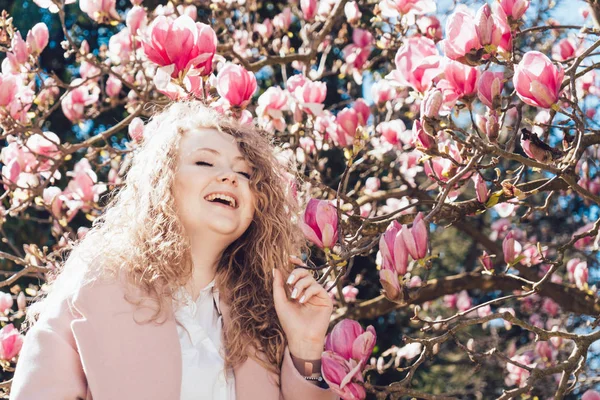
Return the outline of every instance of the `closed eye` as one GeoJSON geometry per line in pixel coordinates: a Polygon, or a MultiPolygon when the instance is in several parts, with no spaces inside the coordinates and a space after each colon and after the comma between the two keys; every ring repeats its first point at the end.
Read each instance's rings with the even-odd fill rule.
{"type": "MultiPolygon", "coordinates": [[[[207,162],[202,161],[198,161],[194,163],[199,166],[212,166],[214,165],[207,162]]],[[[248,179],[252,178],[250,177],[252,176],[248,173],[244,172],[237,172],[240,174],[244,176],[248,179]]]]}

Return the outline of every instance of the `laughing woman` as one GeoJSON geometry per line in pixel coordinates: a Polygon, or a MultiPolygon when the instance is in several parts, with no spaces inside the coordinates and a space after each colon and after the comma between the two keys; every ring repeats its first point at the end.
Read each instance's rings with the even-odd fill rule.
{"type": "Polygon", "coordinates": [[[269,140],[258,131],[225,118],[197,102],[174,103],[152,118],[146,127],[143,142],[136,151],[124,185],[85,237],[77,243],[51,285],[47,296],[31,306],[28,315],[32,327],[27,333],[14,377],[10,399],[160,400],[183,399],[337,399],[320,376],[320,358],[332,309],[331,299],[296,257],[307,246],[299,228],[291,221],[299,207],[286,188],[284,171],[275,158],[269,140]]]}

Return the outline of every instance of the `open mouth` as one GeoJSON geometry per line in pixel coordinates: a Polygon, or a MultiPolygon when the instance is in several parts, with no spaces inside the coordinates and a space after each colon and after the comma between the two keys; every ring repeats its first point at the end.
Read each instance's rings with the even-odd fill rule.
{"type": "Polygon", "coordinates": [[[228,207],[232,209],[236,209],[237,207],[236,201],[234,198],[227,196],[220,195],[216,194],[218,195],[210,195],[205,197],[205,200],[209,201],[209,202],[223,205],[228,207]]]}

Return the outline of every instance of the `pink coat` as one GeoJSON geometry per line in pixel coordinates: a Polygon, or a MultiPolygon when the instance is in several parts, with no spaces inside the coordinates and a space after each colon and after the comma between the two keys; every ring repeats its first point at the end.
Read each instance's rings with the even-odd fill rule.
{"type": "MultiPolygon", "coordinates": [[[[143,321],[154,312],[149,306],[134,313],[135,307],[124,298],[125,291],[123,286],[117,283],[96,283],[84,287],[74,296],[62,301],[60,307],[45,312],[40,319],[27,333],[14,376],[10,396],[10,400],[120,400],[176,400],[180,399],[182,368],[181,350],[173,312],[169,309],[169,319],[163,324],[137,324],[134,319],[143,321]]],[[[236,393],[237,399],[331,400],[339,398],[330,390],[320,388],[305,380],[296,369],[286,347],[281,372],[281,391],[276,384],[276,377],[251,358],[234,368],[236,393]]],[[[230,322],[229,307],[221,299],[219,303],[225,326],[230,322]]]]}

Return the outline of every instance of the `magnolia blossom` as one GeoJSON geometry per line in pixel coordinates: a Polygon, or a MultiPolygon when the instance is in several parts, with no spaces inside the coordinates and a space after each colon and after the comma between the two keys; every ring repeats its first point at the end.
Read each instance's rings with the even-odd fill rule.
{"type": "Polygon", "coordinates": [[[353,108],[346,108],[339,112],[336,117],[337,129],[331,132],[333,138],[337,145],[344,147],[352,145],[359,125],[359,113],[353,108]]]}
{"type": "Polygon", "coordinates": [[[378,105],[382,105],[391,100],[397,98],[397,92],[395,87],[386,79],[382,79],[374,83],[371,88],[371,94],[374,102],[378,105]]]}
{"type": "Polygon", "coordinates": [[[454,103],[457,99],[470,98],[476,93],[478,80],[480,75],[479,69],[452,60],[448,60],[444,69],[444,78],[439,82],[438,87],[444,91],[444,103],[454,103]]]}
{"type": "Polygon", "coordinates": [[[433,40],[442,40],[442,32],[441,23],[437,17],[433,16],[422,16],[417,19],[416,23],[421,33],[427,37],[433,40]]]}
{"type": "Polygon", "coordinates": [[[357,1],[350,1],[345,4],[344,8],[344,12],[347,19],[348,23],[352,25],[357,23],[360,19],[362,15],[356,2],[357,1]]]}
{"type": "Polygon", "coordinates": [[[489,191],[487,187],[486,183],[482,176],[478,173],[474,175],[473,179],[475,184],[476,196],[478,201],[485,204],[487,202],[489,195],[489,191]]]}
{"type": "Polygon", "coordinates": [[[552,108],[557,102],[561,86],[564,76],[564,71],[560,65],[554,66],[549,58],[543,54],[537,51],[528,51],[523,57],[521,61],[515,68],[515,72],[513,78],[513,83],[519,97],[524,102],[535,107],[548,108],[552,108]]]}
{"type": "Polygon", "coordinates": [[[221,97],[227,100],[231,106],[238,107],[245,107],[249,102],[257,87],[256,79],[253,73],[245,70],[242,66],[230,63],[227,63],[219,72],[217,76],[217,91],[221,97]]]}
{"type": "Polygon", "coordinates": [[[130,136],[133,140],[137,142],[141,142],[143,138],[144,132],[144,124],[142,119],[138,117],[135,117],[130,123],[128,127],[128,132],[130,136]]]}
{"type": "Polygon", "coordinates": [[[590,390],[592,389],[588,390],[582,395],[581,400],[600,400],[600,393],[594,390],[590,390]]]}
{"type": "Polygon", "coordinates": [[[497,109],[501,104],[501,94],[503,87],[503,72],[498,72],[486,71],[482,73],[477,86],[477,93],[478,97],[485,105],[491,109],[497,109]]]}
{"type": "Polygon", "coordinates": [[[259,118],[259,121],[267,130],[272,131],[276,129],[282,133],[286,128],[286,123],[282,111],[287,110],[288,93],[279,87],[277,86],[271,86],[257,99],[258,106],[256,110],[256,114],[259,118]]]}
{"type": "Polygon", "coordinates": [[[47,45],[49,40],[49,33],[48,28],[44,22],[38,23],[28,32],[26,42],[28,47],[31,54],[35,56],[39,55],[44,49],[47,45]]]}
{"type": "MultiPolygon", "coordinates": [[[[59,10],[58,6],[57,6],[53,0],[34,0],[34,3],[38,5],[39,7],[48,9],[49,11],[53,13],[57,13],[59,10]]],[[[65,0],[64,3],[66,5],[71,4],[76,2],[76,0],[65,0]]]]}
{"type": "Polygon", "coordinates": [[[513,21],[517,21],[520,20],[528,8],[530,4],[530,0],[498,0],[503,10],[508,17],[512,18],[513,21]]]}
{"type": "Polygon", "coordinates": [[[510,231],[506,236],[503,241],[502,248],[503,246],[504,259],[506,263],[511,264],[516,260],[521,251],[521,246],[519,242],[515,240],[513,231],[510,231]]]}
{"type": "Polygon", "coordinates": [[[336,244],[338,236],[337,209],[331,202],[324,200],[310,199],[306,207],[303,217],[300,219],[299,224],[306,238],[316,245],[322,248],[331,248],[336,244]]]}
{"type": "Polygon", "coordinates": [[[384,17],[393,18],[407,14],[420,15],[428,13],[432,13],[436,11],[436,2],[432,0],[384,0],[379,3],[379,7],[384,17]]]}
{"type": "Polygon", "coordinates": [[[99,23],[109,23],[116,20],[116,21],[120,20],[119,15],[116,10],[116,0],[80,0],[79,2],[81,10],[87,14],[91,18],[95,21],[99,23]]]}
{"type": "Polygon", "coordinates": [[[97,175],[93,170],[89,162],[86,158],[82,158],[79,162],[75,164],[73,171],[66,173],[72,178],[67,187],[63,192],[63,196],[65,203],[71,212],[74,213],[81,209],[85,212],[89,211],[98,200],[100,195],[106,191],[106,185],[97,183],[97,175]]]}
{"type": "Polygon", "coordinates": [[[318,5],[318,0],[300,0],[300,6],[306,20],[311,22],[314,18],[316,14],[318,5]]]}
{"type": "Polygon", "coordinates": [[[14,303],[14,301],[11,294],[6,292],[0,292],[0,313],[6,315],[8,312],[12,307],[14,303]]]}
{"type": "Polygon", "coordinates": [[[144,8],[139,6],[134,6],[128,13],[126,19],[126,24],[130,32],[136,34],[140,28],[145,27],[147,23],[147,16],[146,12],[144,8]]]}
{"type": "Polygon", "coordinates": [[[12,323],[10,323],[3,327],[0,331],[0,359],[9,361],[13,359],[20,351],[22,347],[24,338],[14,326],[12,323]]]}
{"type": "Polygon", "coordinates": [[[414,36],[407,39],[399,49],[395,57],[395,61],[396,69],[386,76],[386,79],[392,81],[401,86],[409,86],[422,93],[431,87],[434,78],[441,72],[440,67],[440,57],[434,42],[430,39],[420,36],[414,36]]]}
{"type": "Polygon", "coordinates": [[[182,78],[190,68],[195,68],[203,75],[209,75],[212,71],[212,61],[216,51],[217,39],[215,32],[209,25],[193,21],[188,15],[183,15],[173,21],[161,15],[155,19],[149,28],[149,37],[143,41],[143,49],[149,60],[165,68],[164,71],[170,74],[172,78],[182,78]]]}
{"type": "Polygon", "coordinates": [[[313,115],[318,115],[322,112],[324,107],[323,103],[325,100],[327,93],[327,87],[325,82],[315,82],[306,80],[300,85],[291,85],[295,89],[290,88],[289,81],[288,79],[288,90],[293,93],[299,104],[300,108],[304,111],[313,115]]]}
{"type": "Polygon", "coordinates": [[[399,119],[389,121],[380,123],[376,128],[376,132],[379,133],[384,140],[392,145],[398,145],[399,143],[406,144],[410,144],[412,133],[408,131],[403,121],[399,119]]]}
{"type": "Polygon", "coordinates": [[[347,360],[331,351],[327,351],[322,354],[322,374],[330,389],[344,399],[351,400],[358,400],[366,398],[366,392],[364,387],[354,382],[363,382],[363,378],[361,372],[361,365],[352,359],[347,360]]]}
{"type": "Polygon", "coordinates": [[[358,322],[350,319],[344,319],[336,324],[326,339],[325,344],[325,350],[334,352],[347,360],[354,359],[360,366],[365,366],[367,361],[371,354],[376,343],[376,334],[375,329],[370,325],[365,331],[358,322]]]}
{"type": "Polygon", "coordinates": [[[552,49],[552,57],[559,61],[563,61],[567,60],[576,56],[577,49],[577,45],[573,41],[572,39],[568,38],[564,38],[554,45],[552,49]]]}
{"type": "Polygon", "coordinates": [[[99,87],[94,83],[84,84],[82,79],[77,78],[73,80],[71,84],[75,89],[71,90],[62,100],[61,105],[64,115],[72,122],[76,123],[83,119],[86,105],[87,106],[97,103],[99,96],[99,87]]]}

